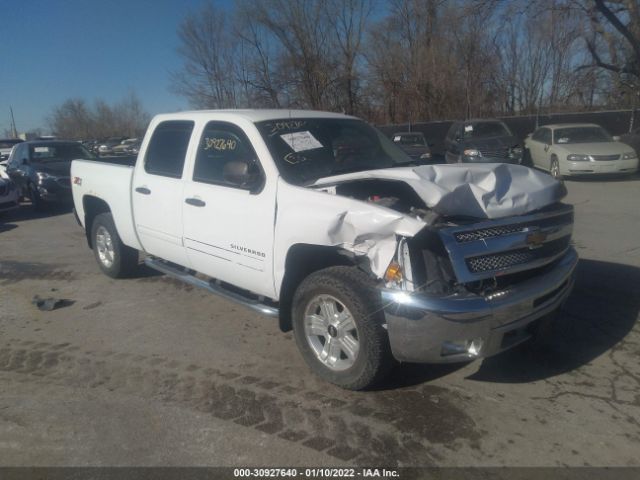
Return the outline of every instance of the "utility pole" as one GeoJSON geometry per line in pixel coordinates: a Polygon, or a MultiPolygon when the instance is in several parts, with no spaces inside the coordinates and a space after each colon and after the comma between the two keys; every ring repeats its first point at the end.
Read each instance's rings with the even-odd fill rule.
{"type": "Polygon", "coordinates": [[[10,106],[11,126],[11,133],[13,138],[18,138],[18,135],[16,127],[15,122],[13,111],[11,106],[10,106]]]}

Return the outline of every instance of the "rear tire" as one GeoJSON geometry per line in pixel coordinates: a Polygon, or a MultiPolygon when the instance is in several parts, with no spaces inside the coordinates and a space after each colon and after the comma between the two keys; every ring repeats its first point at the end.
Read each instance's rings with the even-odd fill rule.
{"type": "Polygon", "coordinates": [[[386,330],[383,326],[384,318],[380,297],[373,287],[373,282],[366,274],[354,267],[337,266],[318,271],[305,278],[296,291],[293,298],[292,319],[295,339],[302,356],[313,372],[325,380],[346,389],[359,390],[371,387],[385,377],[394,363],[386,330]]]}
{"type": "Polygon", "coordinates": [[[46,203],[41,197],[38,191],[36,186],[29,182],[27,189],[28,197],[31,203],[33,208],[36,212],[40,212],[44,211],[46,207],[46,203]]]}
{"type": "Polygon", "coordinates": [[[101,270],[110,277],[115,278],[125,278],[133,275],[138,267],[138,251],[123,244],[119,236],[111,213],[103,213],[96,216],[91,227],[91,236],[93,249],[96,260],[101,270]]]}

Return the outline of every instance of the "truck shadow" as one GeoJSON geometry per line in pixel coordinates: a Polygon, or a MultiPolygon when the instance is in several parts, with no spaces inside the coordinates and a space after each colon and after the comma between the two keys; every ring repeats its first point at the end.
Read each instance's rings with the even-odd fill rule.
{"type": "Polygon", "coordinates": [[[41,211],[34,210],[30,203],[21,203],[19,208],[4,213],[0,219],[0,225],[4,223],[25,221],[62,215],[72,212],[73,206],[70,204],[56,204],[48,205],[41,211]]]}
{"type": "Polygon", "coordinates": [[[636,323],[640,309],[640,268],[633,266],[586,259],[580,259],[574,291],[560,311],[548,338],[540,345],[525,344],[520,347],[484,361],[478,371],[467,378],[473,380],[502,383],[522,383],[545,379],[577,369],[614,348],[623,347],[625,339],[636,323]]]}
{"type": "MultiPolygon", "coordinates": [[[[536,346],[529,342],[494,357],[483,360],[478,370],[466,379],[477,381],[503,383],[526,383],[551,377],[577,369],[615,347],[619,347],[633,328],[640,312],[640,268],[628,265],[585,259],[581,259],[577,268],[576,284],[573,292],[559,313],[546,341],[536,346]]],[[[450,374],[468,364],[464,363],[451,365],[423,365],[405,364],[398,366],[385,384],[379,387],[384,390],[410,386],[431,381],[450,374]]]]}
{"type": "Polygon", "coordinates": [[[636,182],[640,181],[640,174],[637,173],[633,174],[602,174],[595,176],[579,176],[566,178],[564,182],[581,183],[585,184],[594,183],[614,183],[621,182],[619,183],[630,182],[636,182]]]}

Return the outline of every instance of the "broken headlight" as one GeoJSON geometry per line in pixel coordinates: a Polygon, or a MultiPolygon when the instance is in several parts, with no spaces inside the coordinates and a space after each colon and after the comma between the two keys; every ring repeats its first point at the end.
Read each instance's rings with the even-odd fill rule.
{"type": "Polygon", "coordinates": [[[383,277],[386,288],[392,288],[412,291],[414,290],[413,281],[413,275],[410,262],[409,248],[405,238],[401,238],[398,243],[395,259],[392,260],[387,268],[383,277]]]}

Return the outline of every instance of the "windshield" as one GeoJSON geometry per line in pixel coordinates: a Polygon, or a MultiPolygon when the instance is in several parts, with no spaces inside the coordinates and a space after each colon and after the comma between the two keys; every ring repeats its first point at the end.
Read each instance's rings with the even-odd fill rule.
{"type": "Polygon", "coordinates": [[[426,144],[423,134],[396,134],[393,138],[394,143],[402,145],[411,146],[425,146],[426,144]]]}
{"type": "Polygon", "coordinates": [[[613,142],[613,139],[603,128],[596,126],[591,127],[578,127],[562,128],[554,130],[554,143],[559,144],[591,143],[608,142],[613,142]]]}
{"type": "Polygon", "coordinates": [[[30,151],[30,158],[35,161],[61,161],[77,159],[93,159],[94,155],[89,152],[82,144],[71,143],[69,144],[44,144],[32,145],[29,147],[30,151]]]}
{"type": "Polygon", "coordinates": [[[270,151],[283,178],[290,183],[298,185],[311,183],[320,178],[345,173],[393,167],[411,163],[412,159],[397,147],[383,134],[363,121],[354,119],[303,118],[262,121],[256,124],[270,151]]]}
{"type": "Polygon", "coordinates": [[[463,134],[465,139],[472,138],[490,137],[511,136],[512,135],[508,128],[502,122],[481,122],[473,124],[464,124],[463,134]]]}

